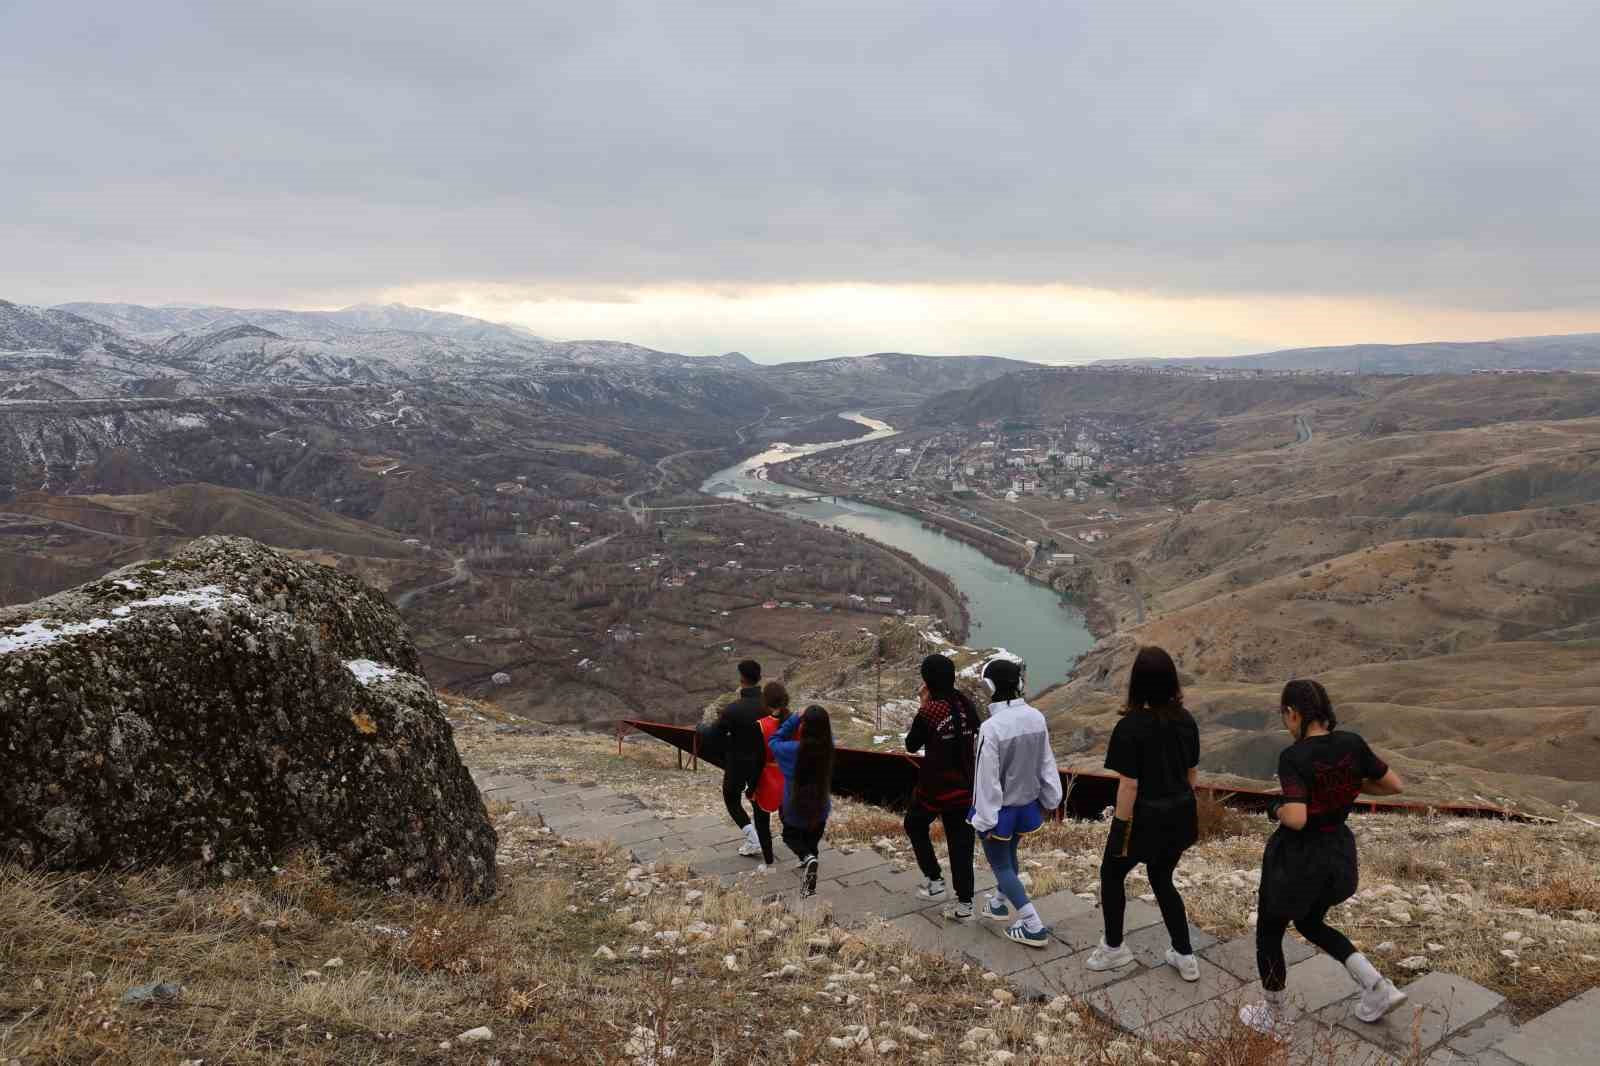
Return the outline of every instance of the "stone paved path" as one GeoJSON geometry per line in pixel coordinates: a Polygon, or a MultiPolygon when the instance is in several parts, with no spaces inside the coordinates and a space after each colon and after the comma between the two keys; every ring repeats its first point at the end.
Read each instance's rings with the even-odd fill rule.
{"type": "MultiPolygon", "coordinates": [[[[570,838],[610,841],[631,851],[636,862],[667,861],[687,865],[697,874],[766,898],[784,899],[796,910],[826,910],[836,924],[851,928],[884,922],[917,948],[966,961],[1004,976],[1020,994],[1043,999],[1066,994],[1080,997],[1102,1017],[1135,1036],[1179,1040],[1187,1033],[1217,1032],[1243,1003],[1259,998],[1253,937],[1223,942],[1195,927],[1190,934],[1202,961],[1200,981],[1187,984],[1162,960],[1169,941],[1155,906],[1129,900],[1125,941],[1136,954],[1136,964],[1114,972],[1092,974],[1082,963],[1101,936],[1101,916],[1097,904],[1064,890],[1033,901],[1053,934],[1047,949],[1029,948],[1004,939],[1001,924],[980,919],[960,924],[943,921],[939,904],[916,898],[917,870],[901,871],[872,849],[841,850],[823,845],[817,895],[804,901],[780,844],[778,868],[765,878],[754,874],[755,862],[734,853],[743,836],[723,814],[670,818],[637,798],[602,787],[518,774],[473,771],[485,799],[510,804],[570,838]]],[[[1342,966],[1292,937],[1285,944],[1295,1019],[1288,1062],[1389,1066],[1420,1050],[1428,1066],[1567,1066],[1600,1062],[1600,989],[1593,990],[1519,1027],[1512,1024],[1499,995],[1462,978],[1434,971],[1404,987],[1411,1000],[1375,1026],[1362,1023],[1352,1015],[1356,987],[1342,966]]],[[[980,861],[979,896],[995,885],[980,861]]]]}

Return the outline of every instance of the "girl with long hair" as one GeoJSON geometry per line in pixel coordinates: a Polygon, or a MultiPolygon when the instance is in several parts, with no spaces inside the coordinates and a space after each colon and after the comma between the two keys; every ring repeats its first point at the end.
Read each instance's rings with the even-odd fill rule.
{"type": "Polygon", "coordinates": [[[904,741],[908,752],[924,751],[918,778],[904,824],[924,880],[917,890],[919,897],[931,900],[944,899],[947,890],[929,830],[936,819],[943,824],[957,901],[943,909],[945,919],[964,922],[973,916],[975,836],[965,817],[971,806],[979,719],[974,703],[956,687],[956,669],[952,660],[941,654],[930,654],[921,663],[921,703],[904,741]]]}
{"type": "Polygon", "coordinates": [[[1198,962],[1193,952],[1184,903],[1172,878],[1183,852],[1198,838],[1198,812],[1193,787],[1200,750],[1198,725],[1185,707],[1177,670],[1169,654],[1158,646],[1141,647],[1131,669],[1126,703],[1109,743],[1104,765],[1119,776],[1116,805],[1100,869],[1104,937],[1085,963],[1089,970],[1105,971],[1133,964],[1135,957],[1123,941],[1127,875],[1143,862],[1171,941],[1165,960],[1188,982],[1199,980],[1198,962]]]}
{"type": "Polygon", "coordinates": [[[815,893],[818,874],[818,853],[831,809],[831,785],[834,760],[834,745],[830,718],[826,709],[812,704],[800,715],[791,715],[779,726],[770,743],[771,750],[784,776],[785,784],[781,808],[783,842],[797,855],[802,873],[801,896],[810,896],[815,893]]]}
{"type": "Polygon", "coordinates": [[[1239,1012],[1242,1023],[1261,1032],[1280,1036],[1286,1027],[1286,968],[1282,940],[1291,921],[1305,939],[1340,962],[1363,990],[1354,1011],[1358,1019],[1372,1024],[1408,998],[1338,931],[1325,922],[1328,910],[1356,894],[1359,878],[1356,842],[1345,820],[1360,794],[1397,795],[1404,789],[1400,779],[1357,733],[1338,729],[1333,707],[1324,686],[1313,680],[1292,680],[1284,687],[1280,700],[1281,722],[1294,741],[1280,756],[1278,772],[1282,796],[1267,812],[1280,824],[1265,847],[1258,902],[1257,961],[1265,1001],[1245,1005],[1239,1012]]]}

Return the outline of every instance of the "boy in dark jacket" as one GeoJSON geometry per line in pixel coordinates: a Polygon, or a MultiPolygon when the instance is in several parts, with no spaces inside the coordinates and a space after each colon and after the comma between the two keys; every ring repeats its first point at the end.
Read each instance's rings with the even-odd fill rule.
{"type": "Polygon", "coordinates": [[[956,921],[969,920],[973,914],[975,833],[966,818],[972,803],[976,738],[980,727],[976,707],[955,687],[956,671],[952,660],[936,653],[923,659],[921,705],[906,737],[907,751],[924,750],[919,777],[904,824],[925,881],[917,889],[920,898],[942,900],[948,890],[929,833],[936,818],[944,827],[957,902],[942,911],[945,918],[956,921]]]}
{"type": "Polygon", "coordinates": [[[761,666],[753,660],[744,660],[738,666],[741,685],[739,698],[726,706],[717,718],[714,729],[721,735],[724,762],[723,797],[731,818],[746,837],[738,852],[741,856],[762,857],[763,849],[756,830],[743,806],[743,797],[755,791],[765,764],[767,751],[766,738],[758,723],[767,713],[760,688],[761,666]]]}

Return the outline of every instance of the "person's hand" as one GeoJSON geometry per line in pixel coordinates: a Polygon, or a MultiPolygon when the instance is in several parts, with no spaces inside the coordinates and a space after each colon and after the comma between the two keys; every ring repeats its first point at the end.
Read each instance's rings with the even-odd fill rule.
{"type": "Polygon", "coordinates": [[[1281,798],[1274,798],[1268,802],[1265,812],[1267,818],[1274,822],[1279,822],[1280,810],[1284,802],[1281,798]]]}

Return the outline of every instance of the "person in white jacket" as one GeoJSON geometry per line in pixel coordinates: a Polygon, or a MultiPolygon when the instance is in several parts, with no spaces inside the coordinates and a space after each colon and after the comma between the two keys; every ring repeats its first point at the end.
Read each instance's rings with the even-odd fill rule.
{"type": "Polygon", "coordinates": [[[1041,948],[1049,945],[1049,935],[1019,878],[1018,847],[1021,836],[1041,828],[1045,814],[1059,808],[1064,796],[1044,716],[1023,699],[1024,665],[1008,658],[994,658],[983,667],[982,680],[994,699],[978,737],[973,807],[968,820],[979,837],[998,886],[981,909],[987,918],[1011,922],[1004,935],[1018,943],[1041,948]]]}

